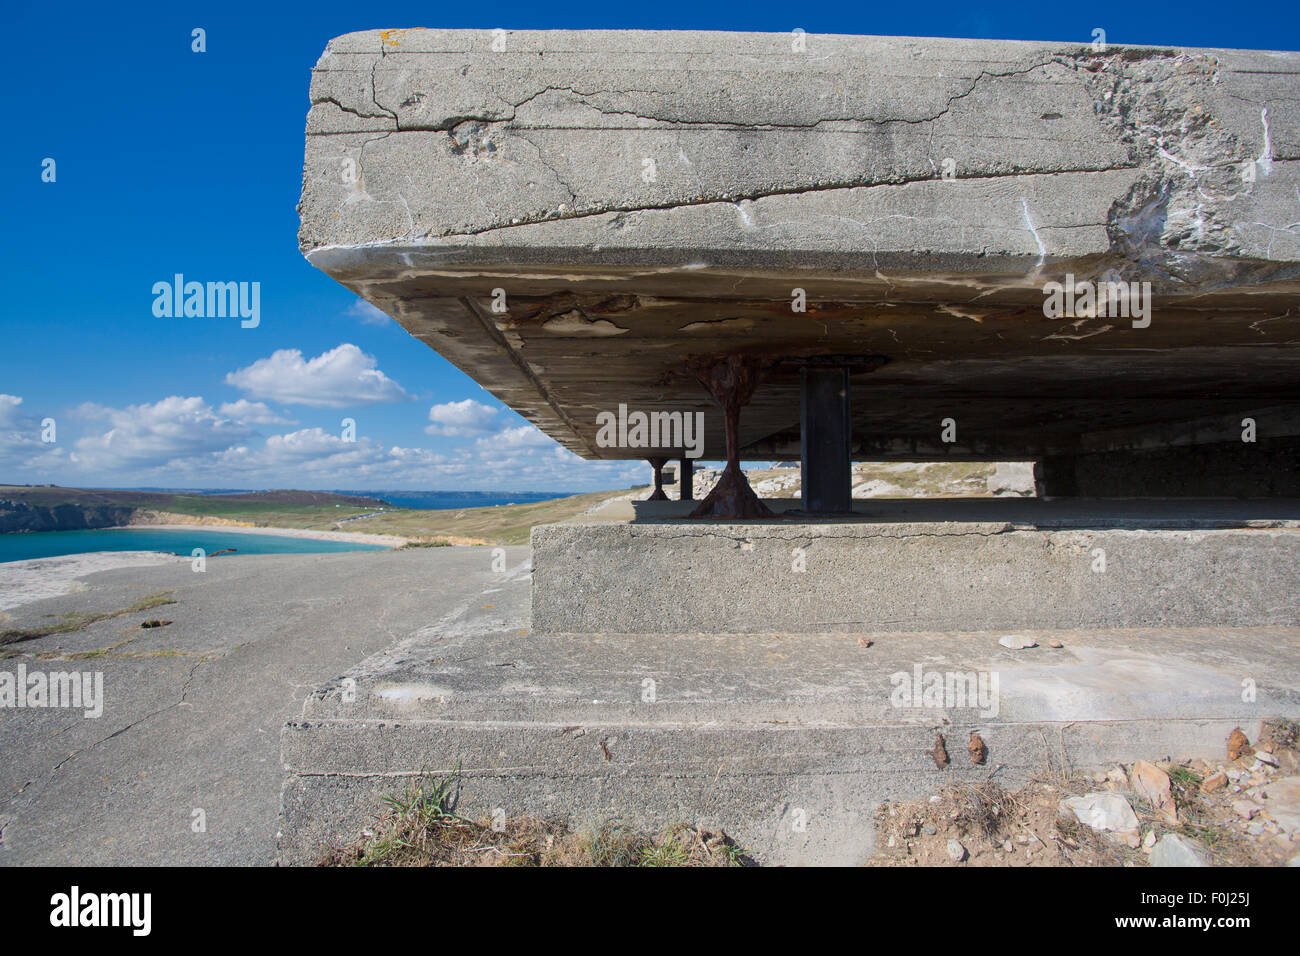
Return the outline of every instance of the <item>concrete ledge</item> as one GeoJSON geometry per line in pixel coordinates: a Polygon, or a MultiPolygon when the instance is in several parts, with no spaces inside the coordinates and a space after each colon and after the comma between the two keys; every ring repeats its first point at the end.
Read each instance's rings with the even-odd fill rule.
{"type": "Polygon", "coordinates": [[[716,523],[672,521],[540,526],[533,530],[532,624],[536,630],[559,632],[709,632],[1006,629],[1030,627],[1256,626],[1300,624],[1295,582],[1300,579],[1300,531],[1292,527],[1175,530],[1116,527],[1056,530],[992,521],[806,523],[787,519],[778,522],[716,523]]]}
{"type": "Polygon", "coordinates": [[[576,826],[615,820],[638,828],[680,823],[724,827],[763,862],[857,864],[873,851],[872,812],[882,800],[915,799],[947,783],[995,778],[1012,787],[1045,770],[1154,757],[1217,756],[1234,725],[1253,733],[1264,715],[1300,715],[1300,632],[1295,629],[1193,629],[1034,632],[1041,646],[1016,652],[997,645],[997,632],[872,634],[870,648],[849,635],[543,635],[513,632],[452,637],[434,643],[401,645],[351,671],[356,697],[346,699],[341,679],[317,692],[281,735],[285,771],[280,848],[283,863],[312,863],[326,846],[349,842],[380,813],[380,799],[419,775],[458,776],[460,813],[486,817],[496,810],[569,819],[576,826]],[[962,700],[900,703],[897,689],[919,670],[997,676],[998,694],[984,708],[962,700]],[[964,748],[971,730],[978,730],[990,748],[986,765],[973,765],[964,748]],[[952,763],[939,769],[929,754],[939,729],[946,735],[952,763]],[[1243,681],[1253,681],[1254,699],[1243,702],[1243,681]]]}

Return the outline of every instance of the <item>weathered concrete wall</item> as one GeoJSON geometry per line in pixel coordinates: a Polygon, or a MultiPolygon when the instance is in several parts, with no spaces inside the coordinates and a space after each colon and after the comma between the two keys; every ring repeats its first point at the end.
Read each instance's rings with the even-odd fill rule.
{"type": "Polygon", "coordinates": [[[1300,623],[1295,587],[1300,578],[1300,529],[1174,530],[1033,530],[1002,522],[783,524],[667,523],[539,526],[533,529],[533,628],[543,632],[727,632],[992,629],[1001,628],[1284,625],[1300,623]],[[1097,571],[1097,548],[1105,552],[1105,571],[1097,571]]]}
{"type": "Polygon", "coordinates": [[[407,238],[430,252],[423,262],[511,261],[620,262],[665,258],[677,263],[682,249],[707,250],[749,267],[825,263],[826,252],[872,267],[991,271],[1001,265],[1107,252],[1116,243],[1186,275],[1204,254],[1287,262],[1300,259],[1300,235],[1270,218],[1290,202],[1300,151],[1294,94],[1298,54],[1121,47],[1099,54],[1082,44],[810,35],[798,51],[790,35],[644,31],[560,31],[388,30],[351,34],[332,40],[313,72],[301,238],[304,252],[325,266],[366,259],[364,248],[407,238]],[[1258,166],[1255,188],[1244,190],[1241,169],[1258,166]],[[948,156],[956,182],[941,181],[948,156]],[[872,247],[861,249],[867,223],[872,247]]]}

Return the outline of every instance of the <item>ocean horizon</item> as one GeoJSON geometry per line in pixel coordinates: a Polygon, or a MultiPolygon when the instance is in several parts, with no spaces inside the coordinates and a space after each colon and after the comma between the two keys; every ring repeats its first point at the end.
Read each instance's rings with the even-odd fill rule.
{"type": "MultiPolygon", "coordinates": [[[[391,489],[371,490],[345,489],[293,489],[348,496],[374,498],[385,502],[393,507],[415,510],[449,510],[461,508],[486,507],[514,504],[525,504],[557,499],[584,493],[579,491],[506,491],[391,489]]],[[[103,488],[93,490],[142,492],[209,496],[251,494],[267,491],[272,489],[226,488],[174,488],[150,486],[103,488]]]]}

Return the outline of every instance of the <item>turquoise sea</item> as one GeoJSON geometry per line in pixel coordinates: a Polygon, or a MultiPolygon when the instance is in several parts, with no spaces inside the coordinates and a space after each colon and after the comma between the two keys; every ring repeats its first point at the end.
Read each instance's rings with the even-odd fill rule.
{"type": "Polygon", "coordinates": [[[197,527],[193,530],[105,529],[0,534],[0,563],[30,559],[100,551],[161,551],[190,556],[194,548],[202,548],[208,554],[230,548],[237,549],[234,556],[250,554],[317,553],[352,551],[385,550],[384,546],[378,545],[274,535],[234,533],[197,527]]]}

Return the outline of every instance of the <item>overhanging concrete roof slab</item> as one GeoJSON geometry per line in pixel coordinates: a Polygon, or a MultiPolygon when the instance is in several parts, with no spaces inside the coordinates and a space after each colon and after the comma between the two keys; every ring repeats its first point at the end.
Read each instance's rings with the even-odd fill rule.
{"type": "MultiPolygon", "coordinates": [[[[865,457],[1030,456],[1076,446],[1085,435],[1149,429],[1291,403],[1300,374],[1300,54],[981,41],[809,35],[797,52],[790,34],[393,30],[351,34],[332,41],[312,74],[300,241],[311,262],[378,306],[560,442],[585,457],[637,457],[637,451],[597,447],[595,414],[624,404],[645,411],[707,411],[706,455],[721,455],[721,419],[685,365],[686,357],[742,351],[766,357],[865,353],[886,355],[891,363],[854,384],[856,452],[865,457]],[[1098,278],[1109,270],[1154,288],[1152,325],[1083,314],[1049,320],[1042,312],[1045,281],[1098,278]],[[937,421],[960,411],[959,443],[939,445],[937,421]],[[808,312],[791,312],[792,289],[806,290],[808,312]],[[494,289],[505,290],[506,312],[494,312],[494,289]]],[[[798,378],[771,372],[742,417],[742,442],[752,456],[798,456],[798,378]]]]}

